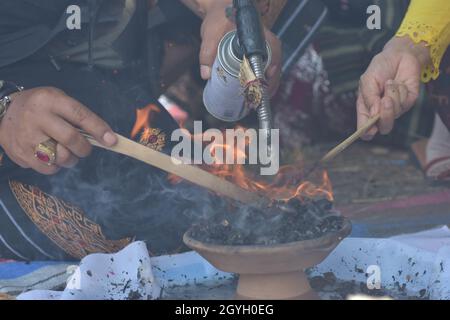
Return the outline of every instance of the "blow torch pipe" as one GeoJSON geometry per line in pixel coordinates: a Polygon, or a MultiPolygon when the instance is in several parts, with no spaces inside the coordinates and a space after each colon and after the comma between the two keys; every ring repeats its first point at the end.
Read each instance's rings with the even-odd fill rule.
{"type": "MultiPolygon", "coordinates": [[[[271,146],[271,130],[273,125],[270,101],[266,86],[265,70],[264,66],[268,56],[261,18],[253,0],[234,0],[233,5],[236,12],[237,35],[238,35],[234,48],[242,56],[246,56],[250,64],[257,79],[261,80],[263,94],[261,103],[257,110],[260,129],[265,130],[268,144],[266,145],[271,146]]],[[[268,150],[268,156],[272,152],[268,150]]]]}

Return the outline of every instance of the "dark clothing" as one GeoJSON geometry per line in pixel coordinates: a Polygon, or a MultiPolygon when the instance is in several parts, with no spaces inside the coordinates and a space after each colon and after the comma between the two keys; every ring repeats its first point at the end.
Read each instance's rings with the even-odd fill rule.
{"type": "MultiPolygon", "coordinates": [[[[19,228],[41,249],[51,253],[51,259],[79,258],[95,250],[100,251],[117,250],[118,246],[109,242],[135,238],[147,241],[152,253],[172,252],[181,246],[182,234],[190,224],[184,211],[198,205],[184,200],[178,193],[179,189],[168,184],[164,173],[140,162],[99,149],[94,149],[93,154],[79,163],[75,169],[64,170],[52,177],[43,176],[30,170],[23,170],[7,161],[0,168],[0,198],[4,206],[0,211],[0,235],[4,238],[0,243],[0,256],[4,258],[50,259],[26,241],[19,228]],[[75,206],[81,210],[69,210],[63,205],[48,204],[57,201],[65,201],[68,207],[75,206]],[[80,225],[73,226],[74,221],[58,221],[71,218],[75,214],[80,225]],[[65,242],[52,233],[65,231],[74,235],[59,235],[65,242]],[[52,231],[50,241],[47,234],[42,232],[44,228],[52,231]],[[75,251],[73,241],[83,241],[75,251]],[[21,255],[12,253],[5,243],[21,255]],[[108,240],[107,245],[101,241],[102,235],[108,240]],[[17,186],[16,182],[26,184],[17,186]]],[[[62,64],[61,72],[56,71],[51,63],[19,63],[0,72],[9,79],[22,82],[26,87],[47,86],[58,87],[88,106],[108,122],[117,133],[129,136],[136,118],[136,109],[151,103],[157,104],[141,85],[132,86],[129,82],[134,78],[124,72],[113,75],[100,71],[89,71],[81,69],[76,65],[62,64]],[[133,87],[133,91],[124,92],[123,87],[133,87]]],[[[161,106],[160,112],[154,113],[150,127],[161,132],[154,133],[161,139],[162,151],[167,153],[171,151],[170,134],[178,126],[161,106]]]]}
{"type": "MultiPolygon", "coordinates": [[[[147,241],[150,251],[155,254],[174,252],[182,246],[182,234],[191,224],[195,215],[199,215],[206,206],[197,200],[203,192],[193,187],[173,186],[168,184],[166,174],[141,162],[100,149],[95,149],[90,157],[80,161],[76,168],[62,171],[54,176],[48,177],[18,167],[5,156],[0,167],[0,258],[31,260],[81,258],[92,252],[111,252],[119,250],[134,239],[147,241]]],[[[87,68],[88,63],[72,62],[68,59],[49,59],[48,52],[55,50],[53,45],[65,37],[57,32],[67,5],[78,3],[85,5],[85,1],[65,1],[1,0],[0,25],[0,79],[13,81],[27,88],[43,86],[53,86],[61,89],[87,106],[107,122],[119,134],[129,136],[136,119],[136,110],[153,103],[160,110],[152,114],[146,145],[166,153],[171,151],[170,135],[178,126],[163,107],[159,105],[149,88],[146,56],[119,55],[124,62],[119,70],[96,67],[87,68]]],[[[130,33],[125,32],[116,43],[134,43],[137,48],[145,42],[147,35],[142,38],[129,37],[130,33]]],[[[86,1],[96,2],[100,9],[104,1],[86,1]]],[[[81,41],[84,37],[75,35],[81,41]]],[[[94,42],[94,61],[96,61],[94,42]]],[[[205,192],[204,199],[209,199],[205,192]]]]}
{"type": "Polygon", "coordinates": [[[62,18],[66,8],[72,1],[66,0],[44,0],[40,1],[26,0],[2,0],[0,14],[0,67],[12,64],[25,58],[36,52],[43,47],[57,34],[58,30],[62,30],[65,23],[62,18]]]}
{"type": "MultiPolygon", "coordinates": [[[[0,67],[6,66],[31,56],[41,50],[40,54],[59,54],[51,50],[61,49],[61,42],[68,48],[77,46],[82,42],[88,42],[91,31],[94,42],[90,45],[95,45],[95,39],[118,24],[123,16],[124,11],[134,11],[133,16],[126,29],[114,42],[111,49],[119,52],[123,59],[131,60],[141,53],[147,52],[145,36],[147,28],[154,28],[162,24],[182,18],[189,18],[193,15],[177,0],[165,0],[148,14],[147,0],[138,0],[132,1],[116,0],[1,0],[0,21],[0,67]],[[66,23],[71,14],[66,12],[68,5],[78,5],[81,9],[81,30],[68,30],[66,23]],[[49,47],[45,45],[53,41],[60,42],[49,47]],[[148,22],[148,16],[154,21],[148,22]]],[[[69,57],[75,59],[78,57],[69,57]]]]}
{"type": "Polygon", "coordinates": [[[430,82],[428,86],[429,92],[429,97],[432,105],[440,116],[443,122],[447,127],[450,131],[450,48],[448,48],[445,54],[441,63],[440,70],[440,74],[439,78],[435,81],[430,82]]]}

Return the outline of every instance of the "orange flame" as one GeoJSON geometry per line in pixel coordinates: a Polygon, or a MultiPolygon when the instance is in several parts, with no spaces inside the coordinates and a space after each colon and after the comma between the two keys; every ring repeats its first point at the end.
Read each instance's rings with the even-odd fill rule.
{"type": "Polygon", "coordinates": [[[289,182],[289,177],[294,176],[301,177],[300,171],[297,167],[294,171],[292,166],[281,167],[279,173],[274,177],[272,182],[267,182],[262,180],[258,180],[246,172],[243,165],[222,165],[220,166],[212,166],[205,169],[216,175],[232,182],[244,189],[262,194],[273,200],[285,201],[286,202],[294,198],[302,199],[307,198],[324,197],[330,201],[334,201],[332,185],[327,172],[323,171],[320,185],[317,185],[310,181],[304,181],[300,183],[296,182],[293,184],[289,182]]]}
{"type": "MultiPolygon", "coordinates": [[[[281,167],[277,175],[273,177],[271,182],[264,181],[247,172],[245,166],[241,164],[230,165],[228,164],[220,164],[222,159],[216,156],[220,149],[222,156],[229,152],[234,152],[233,155],[235,161],[239,159],[244,162],[247,158],[246,149],[250,142],[248,138],[244,146],[239,146],[232,141],[225,141],[225,134],[223,134],[225,143],[217,143],[209,141],[210,145],[209,150],[213,159],[215,159],[215,164],[209,166],[203,165],[202,168],[237,185],[242,188],[250,191],[259,193],[273,200],[289,201],[290,199],[297,198],[301,200],[307,198],[324,197],[330,201],[334,201],[333,194],[332,185],[327,172],[323,171],[320,184],[317,185],[310,181],[303,181],[299,184],[298,180],[301,180],[302,172],[300,165],[290,165],[281,167]]],[[[183,180],[175,175],[170,175],[168,180],[172,183],[178,183],[183,180]]],[[[202,137],[191,135],[192,139],[198,142],[202,137]]],[[[245,129],[240,126],[235,129],[245,129]]]]}
{"type": "Polygon", "coordinates": [[[136,121],[133,128],[131,132],[131,138],[135,138],[141,131],[149,128],[149,126],[151,119],[152,112],[160,112],[160,111],[159,107],[153,104],[149,104],[144,108],[140,109],[136,109],[136,121]]]}
{"type": "MultiPolygon", "coordinates": [[[[290,199],[297,198],[301,200],[307,198],[324,197],[333,202],[333,192],[331,182],[326,171],[323,172],[321,184],[317,185],[309,181],[298,182],[301,178],[302,171],[300,165],[292,165],[281,167],[277,175],[272,177],[272,181],[268,182],[256,177],[247,171],[243,164],[228,165],[218,156],[219,151],[223,158],[232,157],[227,154],[231,152],[235,163],[245,163],[247,158],[247,148],[251,142],[248,137],[243,145],[239,145],[233,141],[226,141],[226,135],[223,134],[223,142],[209,141],[203,141],[203,134],[197,135],[191,135],[192,141],[203,143],[209,143],[209,151],[213,160],[215,160],[215,164],[209,166],[203,165],[202,167],[206,170],[237,185],[242,188],[250,191],[259,193],[273,200],[289,201],[290,199]]],[[[155,104],[150,104],[144,108],[136,110],[136,121],[131,133],[131,137],[134,138],[140,133],[145,138],[146,130],[149,130],[149,126],[153,112],[160,112],[160,110],[155,104]]],[[[181,182],[181,178],[173,174],[169,174],[168,179],[170,183],[175,184],[181,182]]],[[[236,130],[246,130],[242,127],[235,127],[236,130]]],[[[189,130],[184,130],[189,134],[189,130]]]]}

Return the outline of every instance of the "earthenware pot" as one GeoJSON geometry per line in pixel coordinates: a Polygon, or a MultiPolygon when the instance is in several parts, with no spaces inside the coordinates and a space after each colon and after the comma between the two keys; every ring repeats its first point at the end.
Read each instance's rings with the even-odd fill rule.
{"type": "Polygon", "coordinates": [[[320,299],[309,285],[305,270],[322,262],[351,231],[351,222],[345,218],[342,229],[337,232],[327,234],[319,238],[279,245],[265,246],[261,245],[247,246],[237,246],[215,245],[204,243],[192,238],[189,230],[184,236],[184,241],[187,246],[196,251],[214,266],[223,271],[238,274],[239,278],[236,298],[241,299],[315,299],[320,299]]]}

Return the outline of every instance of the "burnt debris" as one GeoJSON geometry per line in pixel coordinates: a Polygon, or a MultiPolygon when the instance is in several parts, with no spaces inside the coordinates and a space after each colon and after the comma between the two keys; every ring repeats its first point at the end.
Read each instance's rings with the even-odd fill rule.
{"type": "Polygon", "coordinates": [[[344,219],[338,212],[334,210],[332,202],[325,199],[316,200],[310,199],[291,199],[288,203],[280,202],[265,210],[253,208],[240,208],[235,211],[219,212],[211,218],[193,227],[189,233],[192,238],[205,243],[220,245],[276,245],[318,238],[328,233],[339,231],[343,226],[344,219]]]}

